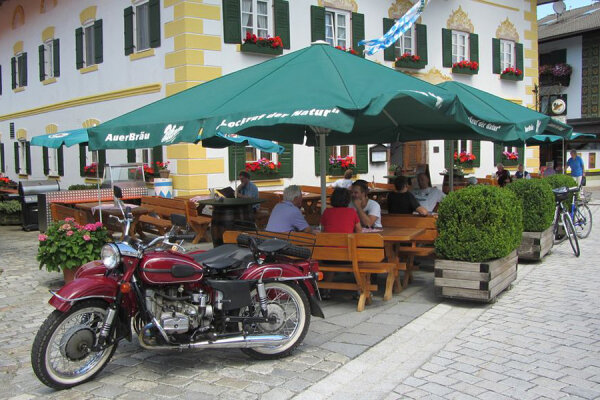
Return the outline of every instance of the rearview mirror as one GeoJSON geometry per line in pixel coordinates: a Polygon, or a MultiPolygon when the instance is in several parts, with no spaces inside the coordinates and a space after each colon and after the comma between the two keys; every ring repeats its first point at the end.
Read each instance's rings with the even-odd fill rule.
{"type": "Polygon", "coordinates": [[[176,226],[184,228],[187,224],[187,221],[185,215],[177,214],[171,214],[171,223],[176,226]]]}
{"type": "Polygon", "coordinates": [[[122,189],[118,186],[115,185],[113,189],[115,198],[120,199],[124,198],[123,197],[122,189]]]}

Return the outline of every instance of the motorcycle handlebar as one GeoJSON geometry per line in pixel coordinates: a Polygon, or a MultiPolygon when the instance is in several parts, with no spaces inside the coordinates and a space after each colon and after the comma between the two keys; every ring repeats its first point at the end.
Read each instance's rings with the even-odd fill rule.
{"type": "Polygon", "coordinates": [[[185,240],[189,241],[194,239],[196,235],[194,234],[180,234],[176,235],[173,235],[168,238],[177,241],[181,240],[185,240]]]}

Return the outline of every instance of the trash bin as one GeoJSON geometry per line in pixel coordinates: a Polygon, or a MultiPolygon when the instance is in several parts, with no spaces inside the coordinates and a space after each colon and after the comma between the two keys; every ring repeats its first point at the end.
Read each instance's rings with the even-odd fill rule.
{"type": "Polygon", "coordinates": [[[60,190],[58,180],[32,180],[30,181],[21,181],[18,186],[19,198],[22,208],[22,228],[26,231],[36,230],[39,228],[38,223],[38,194],[43,194],[49,192],[60,190]]]}

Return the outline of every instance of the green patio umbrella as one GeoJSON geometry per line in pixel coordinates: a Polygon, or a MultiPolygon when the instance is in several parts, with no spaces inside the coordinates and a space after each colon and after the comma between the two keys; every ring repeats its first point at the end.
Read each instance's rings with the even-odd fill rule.
{"type": "Polygon", "coordinates": [[[88,142],[88,136],[87,129],[77,129],[59,132],[50,134],[34,136],[31,140],[31,145],[52,148],[60,148],[63,144],[69,147],[73,145],[88,142]]]}

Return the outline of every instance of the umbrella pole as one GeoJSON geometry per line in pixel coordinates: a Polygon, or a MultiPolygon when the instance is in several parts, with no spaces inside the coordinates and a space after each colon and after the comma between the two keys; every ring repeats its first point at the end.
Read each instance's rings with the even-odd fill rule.
{"type": "Polygon", "coordinates": [[[449,177],[449,183],[448,181],[449,187],[449,192],[452,192],[454,188],[454,154],[455,150],[454,147],[454,140],[450,140],[450,154],[451,162],[450,171],[448,171],[449,177]]]}
{"type": "Polygon", "coordinates": [[[324,213],[326,206],[326,174],[327,166],[326,161],[327,163],[326,144],[326,134],[319,134],[320,162],[320,166],[321,200],[321,213],[324,213]]]}
{"type": "Polygon", "coordinates": [[[565,157],[566,159],[565,150],[565,140],[563,136],[562,141],[562,174],[565,174],[565,157]]]}
{"type": "Polygon", "coordinates": [[[100,188],[99,171],[99,163],[96,169],[96,178],[97,188],[98,198],[100,218],[100,223],[104,222],[103,221],[102,212],[102,205],[100,188]]]}

